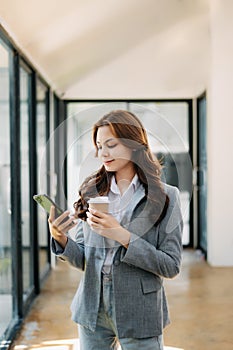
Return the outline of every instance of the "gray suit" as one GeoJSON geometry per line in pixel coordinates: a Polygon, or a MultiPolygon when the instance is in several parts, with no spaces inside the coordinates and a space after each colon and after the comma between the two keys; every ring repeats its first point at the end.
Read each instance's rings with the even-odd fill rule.
{"type": "MultiPolygon", "coordinates": [[[[161,335],[163,329],[169,322],[169,318],[166,298],[163,285],[163,277],[172,278],[179,273],[181,260],[182,246],[181,238],[183,225],[181,213],[178,189],[172,186],[164,185],[170,200],[169,206],[165,217],[159,225],[155,226],[150,218],[150,210],[154,210],[146,203],[145,192],[142,186],[137,189],[128,208],[120,224],[132,233],[128,249],[122,246],[116,247],[112,270],[113,284],[115,299],[116,321],[119,338],[145,338],[161,335]]],[[[100,298],[101,286],[101,272],[105,257],[106,251],[103,237],[90,230],[87,222],[81,222],[78,227],[75,241],[69,238],[64,250],[52,239],[52,248],[53,252],[79,269],[84,270],[84,274],[71,306],[72,320],[94,331],[96,324],[100,298]]]]}

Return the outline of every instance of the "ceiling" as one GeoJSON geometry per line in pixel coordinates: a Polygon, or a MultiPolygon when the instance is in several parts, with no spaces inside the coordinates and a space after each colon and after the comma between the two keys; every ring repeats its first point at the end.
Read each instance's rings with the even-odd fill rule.
{"type": "Polygon", "coordinates": [[[60,96],[67,98],[146,98],[192,97],[205,90],[208,80],[210,43],[209,26],[209,9],[208,0],[65,0],[39,0],[0,0],[0,22],[16,44],[60,96]]]}

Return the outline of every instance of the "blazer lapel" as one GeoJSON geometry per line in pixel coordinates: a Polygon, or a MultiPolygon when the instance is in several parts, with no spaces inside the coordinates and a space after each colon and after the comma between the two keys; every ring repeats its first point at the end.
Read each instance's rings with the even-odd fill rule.
{"type": "Polygon", "coordinates": [[[145,190],[142,184],[138,187],[138,188],[133,195],[131,200],[121,220],[120,224],[124,226],[127,226],[130,222],[132,218],[133,212],[138,203],[142,200],[145,195],[145,190]]]}

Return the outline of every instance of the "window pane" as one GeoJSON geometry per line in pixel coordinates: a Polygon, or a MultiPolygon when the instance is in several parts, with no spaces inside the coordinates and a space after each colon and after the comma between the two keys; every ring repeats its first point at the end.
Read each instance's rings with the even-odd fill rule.
{"type": "Polygon", "coordinates": [[[81,103],[77,102],[68,104],[68,142],[67,146],[68,152],[68,164],[67,168],[68,184],[68,202],[70,207],[77,198],[77,189],[85,177],[97,168],[97,162],[93,155],[93,147],[91,139],[91,130],[93,123],[106,113],[115,109],[126,109],[136,114],[141,120],[147,131],[150,145],[152,151],[162,162],[164,166],[163,173],[163,180],[167,183],[176,186],[180,189],[181,202],[184,221],[183,244],[187,246],[190,242],[190,211],[189,206],[191,198],[192,188],[192,166],[189,154],[190,145],[189,134],[189,106],[187,102],[171,102],[145,102],[131,103],[117,102],[101,104],[91,103],[81,103]]]}
{"type": "MultiPolygon", "coordinates": [[[[46,92],[46,88],[38,79],[37,84],[37,119],[36,123],[37,153],[37,182],[38,193],[47,193],[47,180],[46,157],[46,92]]],[[[48,234],[47,215],[41,207],[37,205],[38,209],[38,229],[39,251],[39,260],[40,276],[42,277],[47,269],[48,265],[48,234]]]]}
{"type": "Polygon", "coordinates": [[[23,285],[24,297],[29,290],[32,285],[32,266],[33,268],[32,259],[31,249],[30,234],[30,196],[29,165],[29,99],[28,101],[29,74],[25,70],[21,68],[20,71],[20,140],[21,162],[21,200],[22,236],[22,249],[23,271],[23,285]]]}
{"type": "Polygon", "coordinates": [[[127,109],[127,103],[123,102],[101,103],[99,104],[91,102],[75,102],[68,104],[67,109],[68,118],[67,123],[67,130],[68,134],[67,141],[67,191],[68,199],[67,197],[68,206],[71,210],[73,209],[72,205],[77,199],[78,188],[86,176],[95,171],[100,165],[99,159],[95,157],[95,153],[92,141],[92,126],[99,118],[110,110],[119,109],[127,109]]]}
{"type": "Polygon", "coordinates": [[[0,157],[0,220],[1,224],[0,229],[0,311],[0,336],[4,333],[12,317],[12,283],[11,266],[12,262],[11,245],[11,219],[10,212],[11,214],[10,203],[10,126],[9,103],[9,52],[0,44],[0,126],[0,150],[1,148],[0,157]]]}
{"type": "Polygon", "coordinates": [[[148,103],[141,103],[138,105],[131,103],[129,105],[130,110],[140,117],[148,133],[150,146],[154,154],[162,161],[163,167],[163,178],[166,183],[173,185],[179,188],[180,192],[181,204],[184,222],[184,227],[182,239],[183,245],[188,245],[190,242],[190,214],[189,205],[191,200],[192,188],[192,166],[189,154],[190,145],[189,134],[189,107],[187,102],[152,102],[148,103]]]}

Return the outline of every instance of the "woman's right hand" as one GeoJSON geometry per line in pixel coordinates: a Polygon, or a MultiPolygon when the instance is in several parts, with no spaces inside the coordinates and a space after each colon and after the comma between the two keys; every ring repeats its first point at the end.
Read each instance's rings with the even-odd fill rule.
{"type": "Polygon", "coordinates": [[[55,218],[55,208],[53,205],[50,210],[50,214],[48,219],[49,227],[50,232],[52,236],[61,246],[64,249],[67,243],[68,238],[67,237],[66,233],[72,228],[78,224],[74,221],[76,217],[72,216],[69,216],[70,212],[66,211],[59,216],[59,217],[55,218]],[[63,220],[66,219],[65,223],[63,220]]]}

